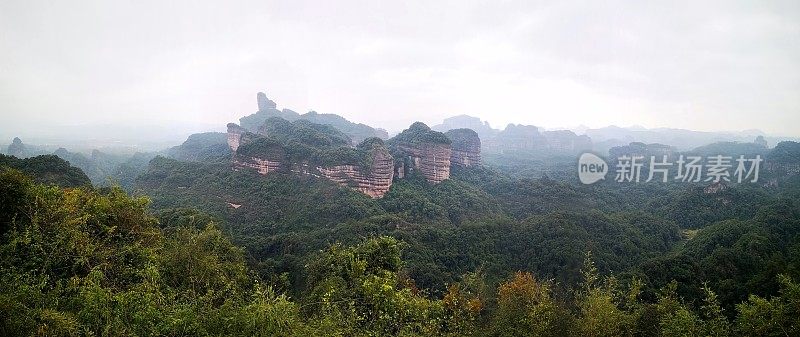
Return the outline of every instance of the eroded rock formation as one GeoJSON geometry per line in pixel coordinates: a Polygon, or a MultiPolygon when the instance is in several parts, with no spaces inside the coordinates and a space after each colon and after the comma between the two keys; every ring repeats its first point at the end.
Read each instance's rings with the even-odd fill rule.
{"type": "Polygon", "coordinates": [[[382,142],[366,145],[372,148],[369,151],[369,165],[365,167],[354,165],[336,165],[328,167],[316,167],[321,175],[341,185],[353,188],[373,198],[382,198],[391,186],[394,174],[394,162],[392,157],[382,142]]]}
{"type": "Polygon", "coordinates": [[[234,170],[245,169],[253,169],[264,175],[280,171],[326,178],[343,186],[352,188],[374,198],[381,198],[390,188],[394,173],[394,163],[393,158],[380,138],[371,138],[364,141],[356,149],[346,145],[350,142],[348,137],[330,126],[316,124],[303,120],[291,122],[278,118],[270,118],[260,127],[258,134],[249,132],[235,124],[228,124],[228,142],[234,152],[233,159],[234,170]]]}
{"type": "Polygon", "coordinates": [[[290,166],[286,162],[286,155],[282,145],[273,140],[268,138],[258,138],[258,136],[251,133],[242,133],[238,138],[238,144],[233,156],[233,163],[234,169],[249,168],[255,169],[259,173],[265,175],[269,173],[286,169],[290,166]]]}
{"type": "Polygon", "coordinates": [[[230,122],[227,126],[227,142],[232,151],[236,152],[240,144],[241,136],[247,131],[243,128],[238,125],[230,122]]]}
{"type": "Polygon", "coordinates": [[[416,122],[389,141],[392,152],[398,163],[396,169],[405,171],[396,174],[405,178],[406,173],[417,171],[429,182],[436,184],[448,179],[450,175],[451,141],[442,133],[432,130],[424,123],[416,122]]]}
{"type": "Polygon", "coordinates": [[[291,122],[299,120],[306,120],[313,123],[332,126],[350,137],[353,142],[351,145],[356,145],[368,138],[373,137],[378,137],[382,139],[388,139],[388,134],[385,130],[373,128],[367,125],[358,123],[351,122],[341,116],[334,114],[318,113],[313,111],[303,114],[287,109],[278,110],[276,102],[269,99],[263,92],[258,92],[257,97],[258,110],[256,113],[240,118],[239,125],[243,128],[251,132],[256,132],[268,118],[279,117],[291,122]]]}
{"type": "Polygon", "coordinates": [[[234,169],[249,168],[255,169],[259,174],[265,175],[271,172],[279,171],[284,167],[280,161],[273,161],[261,158],[248,156],[234,156],[233,163],[234,169]]]}
{"type": "Polygon", "coordinates": [[[481,164],[481,141],[479,135],[474,130],[463,128],[461,129],[455,129],[445,132],[445,134],[451,141],[451,155],[450,157],[451,165],[457,165],[465,167],[478,166],[481,164]]]}
{"type": "Polygon", "coordinates": [[[258,92],[257,95],[257,102],[259,111],[266,111],[270,109],[275,109],[277,105],[276,104],[275,102],[267,98],[266,94],[262,92],[258,92]]]}
{"type": "Polygon", "coordinates": [[[451,150],[449,146],[442,144],[421,144],[414,146],[399,146],[401,150],[408,154],[411,165],[410,170],[416,170],[426,178],[430,182],[436,184],[448,179],[450,174],[450,162],[451,150]]]}

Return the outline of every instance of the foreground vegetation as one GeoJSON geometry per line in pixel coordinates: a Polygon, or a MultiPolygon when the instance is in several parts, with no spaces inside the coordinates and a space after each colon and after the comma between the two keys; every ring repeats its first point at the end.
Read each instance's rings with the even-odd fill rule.
{"type": "MultiPolygon", "coordinates": [[[[697,298],[679,296],[680,288],[693,285],[672,281],[656,285],[635,274],[620,277],[601,272],[595,262],[611,263],[618,256],[640,256],[615,268],[624,269],[644,263],[656,264],[647,252],[672,249],[676,228],[660,226],[658,221],[647,214],[585,215],[557,212],[518,224],[498,224],[496,232],[464,223],[460,240],[471,232],[477,242],[507,246],[508,251],[498,253],[498,266],[479,266],[463,273],[436,292],[418,286],[406,258],[422,261],[419,236],[408,234],[416,231],[434,233],[405,221],[406,238],[397,230],[393,236],[367,235],[349,245],[333,244],[310,252],[297,273],[258,273],[259,263],[231,242],[207,214],[183,209],[165,209],[152,214],[146,197],[129,197],[121,188],[62,187],[39,184],[17,170],[5,168],[0,173],[0,236],[0,335],[172,335],[323,336],[443,335],[462,336],[544,336],[725,335],[783,336],[800,334],[800,287],[790,265],[795,262],[798,208],[792,200],[766,207],[751,219],[710,225],[669,260],[690,256],[693,260],[740,265],[735,255],[739,251],[753,264],[761,257],[771,262],[782,249],[765,250],[768,246],[787,246],[783,266],[770,267],[786,274],[764,273],[762,283],[777,285],[772,296],[751,295],[728,310],[720,300],[720,282],[701,284],[697,298]],[[563,247],[560,237],[593,239],[606,231],[636,238],[636,231],[650,234],[661,230],[662,241],[629,242],[609,249],[598,243],[590,254],[583,246],[563,247]],[[580,261],[577,275],[557,276],[510,270],[494,282],[489,275],[509,267],[537,271],[575,254],[580,261]],[[507,257],[534,246],[524,240],[541,243],[540,249],[524,253],[535,259],[526,266],[507,257]],[[646,288],[658,287],[650,297],[646,288]],[[731,247],[730,252],[712,247],[731,247]],[[528,230],[539,234],[523,236],[528,230]]],[[[402,223],[402,218],[381,219],[372,214],[364,223],[402,223]]],[[[463,223],[462,216],[452,217],[445,207],[441,221],[463,223]]],[[[413,184],[394,192],[414,194],[413,184]]],[[[674,260],[662,266],[675,266],[674,260]]]]}

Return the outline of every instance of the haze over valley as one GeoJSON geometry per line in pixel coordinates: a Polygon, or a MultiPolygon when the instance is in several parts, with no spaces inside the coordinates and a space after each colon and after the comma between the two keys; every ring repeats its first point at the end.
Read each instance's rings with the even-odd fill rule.
{"type": "Polygon", "coordinates": [[[100,1],[50,2],[11,0],[0,3],[0,265],[0,336],[494,336],[800,336],[800,1],[671,1],[666,3],[559,1],[336,1],[100,1]]]}

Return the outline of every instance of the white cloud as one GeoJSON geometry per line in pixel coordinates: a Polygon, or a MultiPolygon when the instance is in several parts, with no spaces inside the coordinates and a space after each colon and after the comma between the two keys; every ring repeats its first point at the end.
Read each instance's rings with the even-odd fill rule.
{"type": "Polygon", "coordinates": [[[305,1],[170,2],[122,1],[70,2],[4,1],[0,6],[0,97],[0,132],[11,133],[37,123],[61,124],[122,121],[133,124],[183,120],[225,124],[255,110],[254,92],[265,91],[282,107],[340,114],[352,120],[398,130],[419,119],[432,124],[450,115],[465,113],[478,116],[498,126],[511,122],[550,126],[632,124],[712,130],[757,128],[779,134],[800,135],[800,8],[799,2],[708,2],[682,1],[661,3],[564,1],[549,3],[523,1],[385,2],[363,1],[333,2],[305,1]]]}

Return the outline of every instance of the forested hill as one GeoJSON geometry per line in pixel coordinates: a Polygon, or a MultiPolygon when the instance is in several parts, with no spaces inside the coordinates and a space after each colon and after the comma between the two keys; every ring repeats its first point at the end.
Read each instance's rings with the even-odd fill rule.
{"type": "MultiPolygon", "coordinates": [[[[0,335],[280,335],[576,336],[795,335],[800,324],[800,175],[797,168],[798,143],[784,142],[772,150],[747,144],[719,143],[695,149],[695,155],[746,150],[767,158],[759,183],[616,183],[610,179],[591,185],[575,184],[573,171],[564,170],[553,180],[549,170],[575,166],[574,156],[527,157],[524,151],[514,151],[466,165],[449,165],[453,150],[467,147],[418,122],[385,144],[397,167],[406,167],[377,199],[309,170],[282,169],[265,174],[236,162],[237,156],[270,161],[272,151],[300,167],[366,165],[375,157],[357,155],[370,148],[385,146],[375,137],[354,148],[349,134],[332,126],[273,117],[262,122],[257,134],[200,134],[168,152],[173,158],[156,156],[144,167],[132,165],[126,187],[133,196],[114,186],[94,190],[81,170],[52,155],[21,159],[3,156],[0,162],[0,234],[0,335]],[[420,168],[425,160],[448,168],[446,178],[431,181],[420,168]],[[231,136],[238,136],[238,149],[232,152],[231,136]],[[500,160],[512,158],[510,166],[500,160]]],[[[626,150],[669,151],[666,144],[632,143],[626,150]]]]}
{"type": "MultiPolygon", "coordinates": [[[[798,281],[798,235],[800,212],[796,190],[764,203],[750,219],[716,222],[676,245],[676,225],[643,212],[571,212],[564,210],[542,211],[523,220],[499,215],[469,216],[475,222],[453,217],[431,218],[429,212],[453,215],[459,212],[433,203],[414,215],[339,213],[338,217],[356,219],[306,232],[259,225],[252,229],[283,232],[278,239],[253,234],[251,244],[273,251],[272,257],[255,257],[251,249],[240,250],[214,222],[215,216],[180,207],[151,211],[146,197],[130,197],[120,189],[69,189],[40,185],[18,171],[7,168],[0,171],[0,271],[0,336],[46,335],[341,336],[790,336],[800,334],[800,285],[798,281]],[[415,271],[427,264],[456,265],[474,258],[482,262],[470,265],[435,294],[418,284],[415,271]],[[331,244],[302,256],[291,253],[314,240],[352,242],[348,244],[331,244]],[[702,270],[700,285],[690,277],[702,270]],[[608,269],[634,272],[609,274],[608,269]]],[[[460,172],[463,182],[441,183],[426,197],[427,181],[404,181],[398,200],[415,196],[456,203],[469,193],[479,200],[486,186],[470,191],[468,182],[477,179],[502,188],[502,176],[480,172],[460,172]]],[[[579,200],[587,192],[542,179],[530,187],[579,200]]],[[[349,195],[326,195],[329,199],[360,200],[378,214],[392,208],[354,192],[349,195]]],[[[302,187],[315,181],[274,176],[273,188],[302,187]]],[[[185,163],[194,173],[219,171],[185,163]]],[[[292,203],[308,205],[321,202],[298,197],[292,203]]],[[[312,212],[336,210],[324,204],[312,212]]],[[[176,164],[165,159],[156,160],[161,166],[176,164]]],[[[286,203],[276,211],[291,210],[286,203]]],[[[233,218],[223,224],[232,229],[233,218]]]]}
{"type": "Polygon", "coordinates": [[[0,168],[5,167],[14,168],[31,176],[35,177],[36,183],[53,184],[64,187],[68,187],[91,186],[91,182],[87,176],[81,169],[71,166],[70,163],[54,155],[44,155],[22,159],[10,156],[0,154],[0,168]]]}

